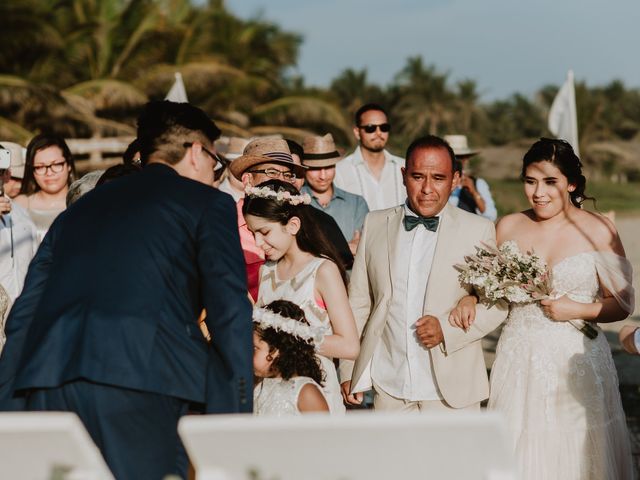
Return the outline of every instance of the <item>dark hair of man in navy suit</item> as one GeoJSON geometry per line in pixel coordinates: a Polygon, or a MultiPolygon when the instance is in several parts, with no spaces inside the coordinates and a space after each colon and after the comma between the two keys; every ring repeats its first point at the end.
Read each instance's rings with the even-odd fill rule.
{"type": "Polygon", "coordinates": [[[144,170],[103,184],[81,198],[55,220],[30,266],[22,295],[17,299],[6,324],[7,342],[0,361],[0,410],[59,410],[77,412],[117,479],[159,479],[170,473],[185,475],[186,460],[177,435],[177,420],[195,405],[210,413],[252,412],[252,326],[242,254],[237,227],[236,208],[230,196],[211,187],[216,158],[213,142],[221,133],[203,111],[190,105],[164,101],[147,104],[139,118],[138,135],[144,170]],[[203,336],[196,321],[203,308],[207,310],[206,325],[213,338],[210,345],[203,336]]]}

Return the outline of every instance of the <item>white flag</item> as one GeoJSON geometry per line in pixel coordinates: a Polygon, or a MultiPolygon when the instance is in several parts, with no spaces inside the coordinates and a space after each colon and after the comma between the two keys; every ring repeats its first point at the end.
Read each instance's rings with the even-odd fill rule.
{"type": "Polygon", "coordinates": [[[569,70],[566,81],[559,90],[550,108],[548,119],[548,127],[550,132],[558,138],[565,140],[572,146],[577,156],[579,156],[578,127],[577,120],[573,72],[569,70]]]}
{"type": "Polygon", "coordinates": [[[174,83],[165,98],[165,100],[181,103],[188,103],[188,100],[184,83],[182,77],[181,73],[177,72],[175,74],[175,79],[174,83]]]}

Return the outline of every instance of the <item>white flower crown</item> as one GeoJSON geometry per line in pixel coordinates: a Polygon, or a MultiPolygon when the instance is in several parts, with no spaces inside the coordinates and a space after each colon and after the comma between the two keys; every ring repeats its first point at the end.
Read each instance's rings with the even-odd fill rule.
{"type": "Polygon", "coordinates": [[[277,192],[268,187],[255,187],[248,185],[245,188],[245,193],[247,196],[270,199],[273,199],[279,202],[287,203],[295,206],[300,204],[309,205],[311,202],[311,198],[309,194],[300,194],[296,195],[282,190],[277,192]]]}
{"type": "Polygon", "coordinates": [[[253,314],[253,322],[262,328],[273,328],[274,330],[287,333],[303,340],[318,347],[322,342],[326,333],[326,328],[322,327],[314,327],[302,323],[298,320],[292,319],[273,312],[265,308],[258,307],[254,307],[253,314]]]}

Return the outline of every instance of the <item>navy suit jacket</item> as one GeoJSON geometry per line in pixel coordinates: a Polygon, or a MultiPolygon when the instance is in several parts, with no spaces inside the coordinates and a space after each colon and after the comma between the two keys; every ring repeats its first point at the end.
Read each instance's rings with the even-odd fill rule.
{"type": "Polygon", "coordinates": [[[151,163],[141,172],[102,185],[80,199],[55,220],[30,266],[22,295],[16,300],[6,324],[7,342],[0,361],[0,410],[22,409],[24,399],[19,395],[25,390],[58,386],[77,379],[176,397],[205,404],[207,413],[252,411],[252,334],[251,307],[248,301],[244,265],[237,226],[236,209],[231,197],[211,187],[183,177],[167,165],[151,163]],[[212,345],[207,344],[196,322],[203,307],[207,309],[207,326],[212,335],[212,345]]]}

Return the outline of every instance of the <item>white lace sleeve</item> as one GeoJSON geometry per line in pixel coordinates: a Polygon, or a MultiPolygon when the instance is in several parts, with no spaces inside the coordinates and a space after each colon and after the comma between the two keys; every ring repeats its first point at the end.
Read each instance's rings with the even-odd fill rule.
{"type": "Polygon", "coordinates": [[[613,295],[620,307],[630,315],[633,313],[635,306],[635,300],[634,289],[632,284],[633,272],[632,266],[628,259],[611,252],[599,252],[595,255],[596,263],[596,267],[601,286],[613,295]]]}

